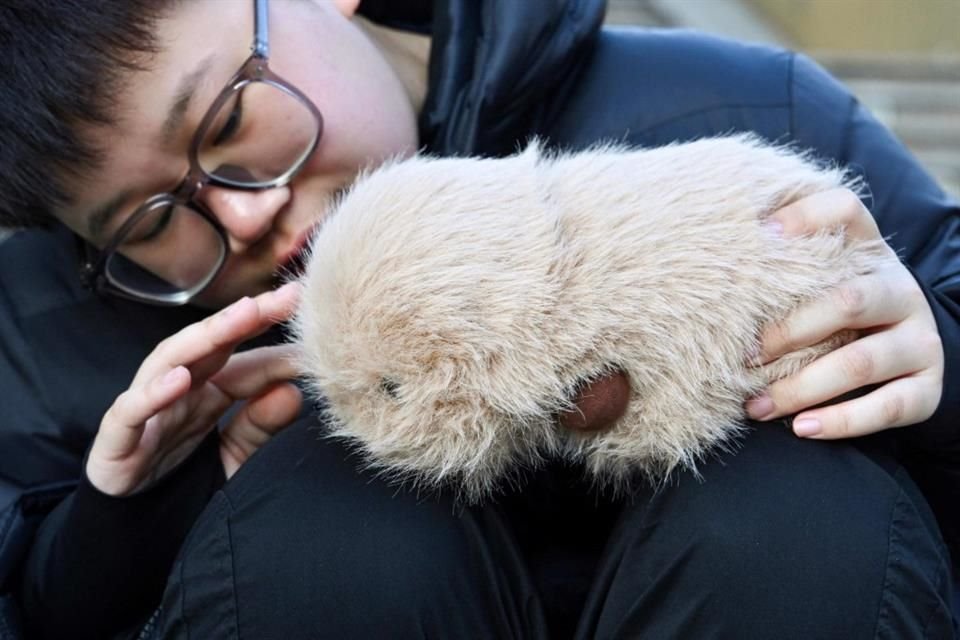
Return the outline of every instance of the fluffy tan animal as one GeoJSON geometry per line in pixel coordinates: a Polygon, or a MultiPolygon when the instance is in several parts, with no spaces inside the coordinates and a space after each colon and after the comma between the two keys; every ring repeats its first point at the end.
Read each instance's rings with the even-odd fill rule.
{"type": "Polygon", "coordinates": [[[338,204],[313,239],[295,331],[302,352],[301,367],[316,393],[327,400],[332,419],[331,433],[360,444],[371,464],[419,483],[453,483],[468,501],[479,500],[517,469],[537,465],[547,455],[579,460],[596,481],[622,489],[633,476],[659,483],[677,466],[692,468],[713,447],[728,445],[738,432],[746,397],[851,337],[844,335],[760,369],[747,366],[762,327],[841,281],[876,268],[883,255],[878,246],[848,241],[840,231],[799,238],[780,238],[762,222],[773,211],[803,196],[848,184],[842,170],[820,167],[801,155],[739,135],[639,151],[610,146],[567,155],[545,155],[537,145],[505,159],[414,158],[385,166],[361,178],[338,204]],[[619,367],[629,375],[632,397],[625,415],[608,432],[570,433],[555,426],[557,412],[571,409],[569,399],[577,386],[619,367]]]}

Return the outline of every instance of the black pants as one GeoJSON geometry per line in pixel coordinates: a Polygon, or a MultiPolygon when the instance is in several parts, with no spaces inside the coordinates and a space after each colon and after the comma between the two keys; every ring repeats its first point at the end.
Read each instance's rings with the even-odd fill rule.
{"type": "Polygon", "coordinates": [[[949,558],[926,506],[896,466],[883,466],[850,445],[801,441],[773,425],[751,432],[738,453],[705,463],[699,480],[686,473],[658,492],[640,492],[624,503],[611,502],[582,487],[571,469],[542,471],[524,488],[488,507],[459,510],[445,497],[415,495],[356,470],[356,459],[305,426],[292,426],[256,455],[214,499],[185,544],[164,598],[162,625],[165,637],[277,639],[322,638],[694,638],[775,639],[951,638],[949,558]]]}

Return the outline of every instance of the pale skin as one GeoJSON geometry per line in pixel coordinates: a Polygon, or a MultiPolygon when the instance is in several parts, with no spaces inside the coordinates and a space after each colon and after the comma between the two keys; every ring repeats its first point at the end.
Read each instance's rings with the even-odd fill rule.
{"type": "MultiPolygon", "coordinates": [[[[933,416],[943,393],[944,353],[934,316],[916,280],[888,245],[889,261],[882,271],[851,280],[817,300],[803,306],[782,323],[769,327],[762,337],[761,362],[769,362],[786,353],[816,343],[841,329],[859,329],[863,337],[817,360],[793,376],[773,383],[764,394],[747,403],[748,414],[758,420],[771,420],[797,413],[791,424],[797,436],[822,439],[848,438],[919,423],[933,416]],[[868,385],[881,385],[875,390],[849,401],[829,403],[834,398],[868,385]],[[824,403],[829,404],[815,409],[808,408],[824,403]]],[[[873,217],[851,190],[834,190],[805,198],[772,215],[786,236],[813,233],[820,229],[845,229],[848,236],[868,240],[882,238],[873,217]]]]}
{"type": "MultiPolygon", "coordinates": [[[[277,0],[271,5],[271,30],[276,32],[270,66],[313,98],[325,116],[325,133],[316,156],[288,186],[256,193],[207,187],[199,196],[227,229],[232,255],[223,276],[200,302],[212,307],[232,306],[166,339],[142,364],[129,389],[119,396],[102,421],[85,468],[92,484],[106,494],[123,496],[145,489],[183,460],[214,427],[234,401],[244,403],[221,431],[220,455],[227,477],[298,414],[303,400],[289,380],[296,376],[284,346],[233,354],[238,344],[289,318],[298,298],[296,286],[269,292],[277,262],[297,236],[314,224],[335,189],[342,187],[364,166],[392,156],[410,154],[417,146],[415,117],[423,96],[429,42],[421,36],[388,33],[362,25],[354,17],[358,0],[338,0],[308,3],[277,0]],[[349,61],[327,73],[314,70],[324,58],[349,61]],[[320,24],[326,30],[324,39],[311,36],[320,24]]],[[[854,281],[803,308],[764,334],[761,359],[765,362],[845,328],[865,329],[865,337],[815,362],[795,376],[772,384],[765,395],[746,404],[750,416],[766,421],[797,413],[792,425],[798,436],[828,439],[849,437],[921,422],[932,415],[942,395],[944,356],[932,313],[917,283],[891,250],[889,266],[881,273],[854,281]],[[880,384],[874,392],[854,400],[808,409],[866,384],[880,384]]],[[[183,174],[191,124],[201,117],[206,105],[193,105],[177,143],[162,149],[142,138],[163,116],[137,105],[166,104],[181,72],[204,54],[230,49],[203,96],[214,93],[245,57],[247,41],[232,42],[236,33],[249,33],[249,4],[210,2],[189,3],[168,22],[170,48],[157,65],[133,81],[129,122],[119,124],[124,145],[108,155],[107,168],[80,190],[77,209],[59,216],[74,230],[85,236],[84,212],[96,208],[104,194],[129,189],[138,199],[172,187],[183,174]],[[233,19],[236,29],[213,28],[233,19]],[[203,34],[232,39],[222,43],[203,34]]],[[[873,218],[851,191],[839,190],[806,198],[773,214],[788,236],[843,226],[852,237],[879,238],[873,218]]],[[[615,404],[626,402],[625,385],[613,377],[590,389],[589,396],[607,398],[605,407],[579,397],[580,419],[561,419],[570,428],[601,429],[621,412],[615,404]]]]}
{"type": "Polygon", "coordinates": [[[233,355],[236,345],[266,330],[275,323],[287,319],[295,307],[300,292],[294,283],[252,298],[245,297],[217,313],[161,342],[142,364],[128,390],[120,395],[105,415],[89,455],[86,470],[91,483],[106,494],[125,495],[142,490],[166,474],[192,452],[234,402],[244,403],[220,432],[220,458],[228,478],[264,443],[295,418],[301,407],[301,392],[289,381],[296,376],[287,345],[261,348],[233,355]]]}
{"type": "MultiPolygon", "coordinates": [[[[233,355],[238,345],[291,316],[299,292],[295,286],[270,292],[280,258],[317,219],[333,193],[367,164],[410,153],[417,148],[415,110],[422,98],[427,48],[422,40],[400,46],[394,42],[380,43],[351,20],[359,0],[324,0],[313,3],[275,0],[271,6],[272,67],[311,96],[323,111],[326,129],[319,148],[303,171],[289,185],[257,193],[208,187],[197,196],[218,218],[229,237],[230,257],[222,275],[197,302],[208,307],[232,306],[166,339],[144,361],[129,388],[117,398],[103,419],[87,459],[86,472],[93,486],[108,495],[127,496],[149,487],[189,455],[235,402],[244,403],[220,432],[220,457],[229,478],[246,459],[299,413],[302,398],[290,380],[295,376],[286,347],[269,347],[233,355]],[[348,59],[325,73],[312,73],[318,59],[333,60],[338,47],[348,59]],[[337,101],[329,96],[349,95],[368,107],[358,112],[348,100],[337,101]],[[300,25],[311,21],[322,27],[323,39],[300,25]],[[298,53],[313,46],[306,61],[298,53]]],[[[102,174],[78,186],[77,206],[59,216],[68,226],[95,243],[103,241],[88,235],[85,212],[96,209],[107,195],[129,190],[134,201],[175,186],[186,167],[186,145],[208,102],[248,55],[249,38],[237,39],[235,33],[252,33],[250,4],[211,1],[190,3],[159,26],[161,39],[170,44],[149,71],[132,78],[125,118],[109,136],[125,142],[109,154],[102,174]],[[183,74],[211,54],[219,54],[173,143],[152,136],[183,74]]]]}

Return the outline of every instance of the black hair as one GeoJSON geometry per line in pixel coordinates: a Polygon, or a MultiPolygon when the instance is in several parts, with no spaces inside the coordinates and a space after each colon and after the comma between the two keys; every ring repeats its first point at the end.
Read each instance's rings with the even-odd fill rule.
{"type": "Polygon", "coordinates": [[[82,179],[100,166],[103,154],[92,141],[82,139],[79,133],[83,126],[109,125],[115,117],[115,100],[130,72],[144,68],[157,49],[154,31],[158,19],[171,4],[171,0],[5,0],[0,8],[0,201],[0,228],[48,227],[56,209],[70,206],[68,183],[82,179]]]}

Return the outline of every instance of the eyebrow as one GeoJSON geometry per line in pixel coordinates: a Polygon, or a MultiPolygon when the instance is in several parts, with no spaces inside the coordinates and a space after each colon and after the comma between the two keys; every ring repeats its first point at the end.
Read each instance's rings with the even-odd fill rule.
{"type": "MultiPolygon", "coordinates": [[[[211,54],[201,60],[193,71],[184,75],[179,82],[169,109],[160,130],[161,141],[169,141],[182,126],[197,88],[212,66],[215,55],[211,54]]],[[[124,191],[108,201],[93,211],[88,218],[87,228],[90,237],[96,240],[100,240],[103,233],[111,224],[123,205],[132,195],[130,191],[124,191]]]]}
{"type": "Polygon", "coordinates": [[[166,141],[173,137],[182,125],[191,102],[201,81],[211,68],[214,57],[213,53],[200,61],[195,69],[182,77],[179,83],[173,100],[161,129],[162,140],[166,141]]]}
{"type": "Polygon", "coordinates": [[[124,191],[119,194],[95,210],[88,218],[87,226],[89,237],[95,240],[99,240],[106,229],[119,212],[122,206],[132,195],[130,191],[124,191]]]}

